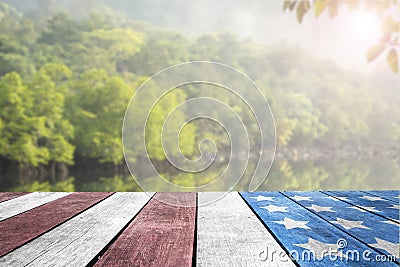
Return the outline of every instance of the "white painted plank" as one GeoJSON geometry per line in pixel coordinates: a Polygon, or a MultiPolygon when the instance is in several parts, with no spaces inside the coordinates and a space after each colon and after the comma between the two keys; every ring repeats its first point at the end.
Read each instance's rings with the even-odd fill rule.
{"type": "Polygon", "coordinates": [[[66,192],[35,192],[23,196],[0,203],[0,221],[4,220],[11,217],[24,212],[40,206],[47,203],[65,196],[71,194],[66,192]]]}
{"type": "Polygon", "coordinates": [[[284,251],[237,193],[230,193],[218,201],[214,203],[202,206],[210,198],[215,198],[215,194],[223,194],[221,193],[198,193],[198,201],[197,250],[197,266],[295,266],[284,251]],[[271,252],[275,255],[272,261],[271,252]],[[269,257],[265,257],[268,253],[269,257]]]}
{"type": "Polygon", "coordinates": [[[115,193],[115,194],[49,232],[37,238],[0,259],[0,266],[86,266],[118,233],[141,209],[149,200],[152,194],[142,193],[115,193]]]}

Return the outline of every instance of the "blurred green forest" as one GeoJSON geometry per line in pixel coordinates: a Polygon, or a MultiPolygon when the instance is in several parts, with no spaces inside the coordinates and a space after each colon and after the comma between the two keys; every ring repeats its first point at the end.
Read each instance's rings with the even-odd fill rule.
{"type": "MultiPolygon", "coordinates": [[[[87,1],[85,12],[69,9],[65,2],[42,0],[38,9],[26,8],[33,3],[24,2],[0,1],[0,169],[3,188],[26,191],[37,190],[95,190],[139,190],[138,186],[126,187],[126,179],[121,138],[122,121],[127,106],[137,87],[150,76],[163,68],[182,62],[197,60],[217,61],[236,67],[255,81],[269,101],[276,122],[278,150],[283,159],[272,170],[278,175],[285,175],[287,188],[298,189],[290,179],[296,180],[289,162],[299,148],[308,151],[344,148],[365,153],[364,149],[374,147],[374,153],[386,153],[391,150],[398,151],[400,138],[400,87],[397,76],[388,71],[371,74],[356,72],[339,67],[333,62],[320,60],[298,45],[282,41],[274,45],[259,44],[251,40],[244,40],[229,32],[192,36],[124,16],[115,6],[87,1]],[[102,178],[101,182],[89,182],[78,188],[74,187],[74,178],[67,178],[68,168],[80,167],[89,169],[100,165],[114,170],[120,175],[113,178],[102,178]],[[36,177],[52,177],[50,181],[35,181],[36,177]],[[65,176],[61,181],[54,180],[56,176],[65,176]]],[[[148,133],[159,132],[159,121],[180,102],[192,96],[194,92],[178,89],[165,100],[150,120],[148,133]]],[[[203,125],[194,123],[182,134],[181,148],[188,157],[196,155],[198,142],[205,137],[203,125]]],[[[156,133],[148,144],[149,156],[162,168],[165,156],[160,149],[156,133]]],[[[221,129],[210,127],[206,135],[219,141],[219,148],[223,151],[227,144],[221,129]]],[[[316,177],[328,176],[329,171],[323,168],[313,169],[316,177]]],[[[177,177],[186,185],[193,185],[193,181],[188,178],[177,177]]],[[[400,171],[397,165],[392,168],[398,177],[400,171]]],[[[134,151],[139,159],[143,151],[134,151]]],[[[248,127],[255,130],[249,118],[248,127]]],[[[235,101],[225,98],[230,104],[235,105],[235,101]]],[[[182,122],[186,118],[182,112],[182,122]]]]}

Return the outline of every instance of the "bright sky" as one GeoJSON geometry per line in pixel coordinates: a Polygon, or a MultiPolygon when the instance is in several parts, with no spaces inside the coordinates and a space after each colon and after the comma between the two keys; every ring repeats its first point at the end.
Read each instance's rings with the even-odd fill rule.
{"type": "Polygon", "coordinates": [[[306,18],[303,26],[307,29],[300,29],[298,25],[295,29],[293,41],[297,41],[304,44],[306,47],[310,48],[321,57],[331,59],[348,68],[361,68],[359,69],[374,67],[366,62],[366,54],[369,48],[374,45],[379,41],[381,33],[381,21],[375,14],[369,11],[362,10],[349,12],[343,9],[339,16],[333,19],[326,14],[317,19],[311,14],[306,18]],[[298,36],[304,36],[303,40],[296,40],[298,36]]]}
{"type": "MultiPolygon", "coordinates": [[[[378,42],[381,34],[381,21],[374,13],[364,10],[349,12],[343,8],[338,17],[331,19],[326,13],[316,19],[313,13],[307,14],[301,24],[298,23],[294,13],[287,12],[283,13],[279,12],[267,18],[263,18],[264,22],[264,29],[258,29],[258,20],[250,19],[254,17],[250,14],[236,21],[237,28],[243,33],[256,39],[263,42],[270,42],[274,40],[285,39],[300,44],[322,58],[332,60],[347,68],[364,69],[374,67],[366,63],[366,54],[369,48],[378,42]],[[264,31],[264,35],[260,35],[260,31],[264,31]]],[[[382,60],[378,60],[378,64],[382,63],[382,60]]]]}
{"type": "Polygon", "coordinates": [[[298,23],[294,12],[283,12],[281,1],[264,1],[263,4],[248,1],[249,5],[244,5],[240,2],[229,4],[225,1],[217,2],[210,2],[208,7],[204,9],[204,1],[193,1],[192,11],[188,16],[188,20],[182,26],[184,31],[201,33],[228,30],[233,32],[242,37],[250,37],[257,41],[268,43],[275,43],[281,40],[286,40],[294,43],[298,43],[323,59],[330,59],[346,68],[358,70],[371,70],[382,66],[386,67],[385,57],[380,57],[369,65],[366,60],[366,54],[369,48],[379,42],[381,31],[381,20],[373,13],[362,8],[349,12],[345,6],[341,8],[338,16],[332,19],[325,12],[317,19],[312,11],[305,15],[302,25],[298,23]]]}

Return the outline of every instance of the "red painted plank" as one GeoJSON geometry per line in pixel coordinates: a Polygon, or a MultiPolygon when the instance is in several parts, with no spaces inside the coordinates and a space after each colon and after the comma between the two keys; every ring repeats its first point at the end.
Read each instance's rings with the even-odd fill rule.
{"type": "Polygon", "coordinates": [[[0,222],[0,256],[3,256],[11,251],[60,224],[104,199],[113,194],[108,192],[98,193],[81,193],[74,193],[48,203],[0,222]]]}
{"type": "Polygon", "coordinates": [[[28,194],[28,192],[1,192],[0,195],[0,203],[11,199],[16,198],[20,196],[28,194]]]}
{"type": "Polygon", "coordinates": [[[94,266],[192,266],[193,249],[195,234],[196,208],[196,193],[157,193],[154,198],[150,201],[110,247],[94,266]],[[157,200],[168,200],[168,203],[177,203],[181,206],[172,206],[157,200]]]}

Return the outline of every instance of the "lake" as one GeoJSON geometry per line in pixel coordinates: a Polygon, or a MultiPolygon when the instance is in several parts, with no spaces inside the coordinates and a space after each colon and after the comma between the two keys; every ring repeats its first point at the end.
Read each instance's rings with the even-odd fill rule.
{"type": "MultiPolygon", "coordinates": [[[[265,191],[290,190],[367,190],[398,189],[400,182],[400,158],[357,159],[341,158],[293,161],[276,159],[267,178],[258,190],[265,191]]],[[[142,191],[127,170],[102,169],[90,168],[90,169],[70,171],[67,177],[51,179],[31,178],[23,178],[1,177],[0,190],[5,191],[142,191]]],[[[197,177],[193,174],[166,174],[166,179],[176,184],[184,186],[199,186],[212,181],[224,168],[223,164],[204,175],[197,177]]],[[[246,191],[251,177],[249,173],[245,173],[241,180],[232,190],[238,191],[246,191]]],[[[158,191],[164,191],[169,189],[156,186],[158,181],[154,180],[154,188],[158,191]]]]}

